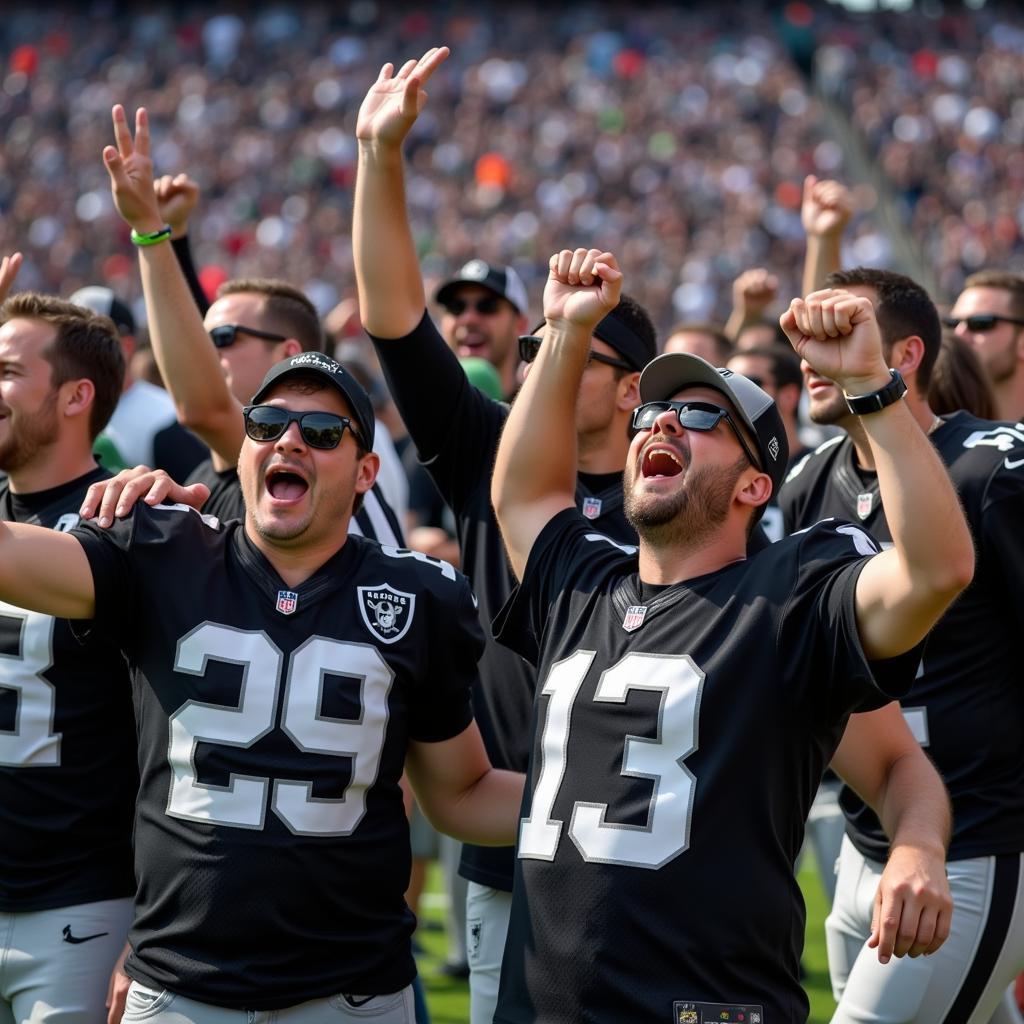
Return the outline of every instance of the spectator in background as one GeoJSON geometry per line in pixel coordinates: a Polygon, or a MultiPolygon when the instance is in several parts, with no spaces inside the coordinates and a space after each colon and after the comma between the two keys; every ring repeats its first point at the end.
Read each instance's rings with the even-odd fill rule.
{"type": "Polygon", "coordinates": [[[704,322],[682,322],[673,327],[663,347],[663,352],[670,353],[675,352],[696,355],[717,367],[725,365],[734,351],[732,342],[721,329],[712,324],[704,322]]]}
{"type": "Polygon", "coordinates": [[[518,388],[516,373],[519,363],[518,338],[527,330],[528,300],[526,290],[517,272],[511,266],[493,266],[480,259],[472,259],[463,266],[455,277],[442,284],[435,293],[435,301],[445,310],[439,323],[442,336],[460,358],[480,357],[491,363],[500,374],[503,396],[510,399],[518,388]]]}
{"type": "Polygon", "coordinates": [[[1014,421],[1024,420],[1024,274],[986,269],[970,276],[944,324],[973,346],[979,357],[991,384],[998,414],[997,418],[1014,421]]]}
{"type": "Polygon", "coordinates": [[[739,275],[733,285],[733,310],[724,328],[725,335],[736,344],[744,328],[756,324],[764,324],[770,322],[765,319],[766,310],[778,295],[778,278],[764,268],[752,268],[739,275]]]}
{"type": "Polygon", "coordinates": [[[789,345],[785,335],[781,328],[777,319],[769,320],[754,320],[740,328],[734,343],[735,351],[739,352],[747,349],[769,347],[776,345],[789,345]]]}
{"type": "Polygon", "coordinates": [[[178,481],[187,478],[209,454],[205,445],[193,434],[179,424],[173,400],[164,389],[133,376],[132,361],[138,349],[134,316],[127,305],[106,286],[89,286],[73,293],[68,301],[111,319],[117,327],[125,360],[124,388],[117,406],[106,427],[96,441],[97,451],[107,454],[103,464],[113,471],[140,464],[162,469],[178,481]]]}
{"type": "Polygon", "coordinates": [[[932,372],[928,395],[929,405],[936,414],[942,416],[961,410],[965,410],[982,419],[997,419],[996,406],[990,383],[978,356],[970,343],[947,330],[943,332],[941,346],[932,372]]]}

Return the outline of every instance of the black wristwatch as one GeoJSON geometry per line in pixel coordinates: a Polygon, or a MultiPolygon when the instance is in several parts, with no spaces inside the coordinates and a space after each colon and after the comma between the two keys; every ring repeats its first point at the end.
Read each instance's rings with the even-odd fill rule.
{"type": "Polygon", "coordinates": [[[863,395],[853,396],[844,393],[848,409],[852,414],[860,416],[877,412],[895,403],[905,395],[908,389],[906,383],[897,369],[890,369],[891,380],[886,386],[874,392],[863,395]]]}

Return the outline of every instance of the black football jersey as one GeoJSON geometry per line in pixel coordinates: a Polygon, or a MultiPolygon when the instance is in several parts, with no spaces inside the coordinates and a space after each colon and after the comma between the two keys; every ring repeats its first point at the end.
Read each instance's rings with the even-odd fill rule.
{"type": "Polygon", "coordinates": [[[136,828],[138,895],[127,972],[141,981],[214,1005],[272,1010],[341,991],[370,994],[397,991],[412,981],[415,971],[409,944],[414,921],[403,900],[410,869],[408,830],[399,781],[409,740],[439,742],[461,733],[472,720],[470,693],[483,640],[468,582],[448,564],[353,536],[313,576],[294,589],[285,585],[236,520],[226,526],[182,506],[137,507],[134,516],[105,531],[84,525],[76,533],[86,549],[96,582],[97,628],[118,630],[134,676],[141,740],[141,782],[136,828]]]}
{"type": "MultiPolygon", "coordinates": [[[[226,521],[245,518],[245,508],[240,481],[235,466],[219,471],[214,469],[211,460],[205,459],[188,478],[188,483],[203,482],[210,490],[210,495],[202,510],[204,514],[226,521]]],[[[379,485],[375,483],[369,492],[365,495],[362,507],[350,520],[349,533],[355,535],[360,535],[385,545],[402,546],[404,542],[402,530],[395,513],[384,497],[379,485]]]]}
{"type": "Polygon", "coordinates": [[[639,582],[635,557],[593,531],[573,512],[554,517],[534,544],[522,585],[495,624],[500,638],[539,666],[534,740],[517,848],[517,871],[496,1022],[562,1022],[679,1021],[692,1005],[721,1005],[773,1024],[803,1022],[809,1006],[797,978],[805,911],[793,870],[810,804],[851,710],[878,707],[909,684],[917,653],[877,665],[866,662],[855,623],[855,583],[875,543],[855,525],[826,525],[770,546],[751,558],[677,585],[654,587],[639,582]]]}
{"type": "MultiPolygon", "coordinates": [[[[1024,632],[1024,425],[982,420],[958,411],[930,435],[958,491],[976,545],[975,579],[931,632],[912,691],[900,702],[909,727],[934,761],[950,790],[954,815],[950,860],[1024,851],[1024,694],[1015,640],[1024,632]]],[[[884,546],[892,543],[875,478],[855,466],[851,441],[841,437],[823,445],[794,468],[780,494],[788,529],[799,529],[830,515],[858,519],[884,546]]],[[[889,844],[875,815],[847,788],[840,795],[851,839],[863,854],[884,862],[889,844]]]]}
{"type": "MultiPolygon", "coordinates": [[[[411,335],[398,340],[373,339],[394,400],[423,461],[456,519],[461,561],[479,600],[481,621],[489,625],[506,601],[515,583],[490,501],[490,483],[499,439],[510,409],[506,404],[494,401],[470,384],[464,370],[427,315],[411,335]]],[[[536,680],[535,670],[515,653],[493,642],[489,628],[474,703],[478,723],[491,761],[496,767],[524,772],[529,760],[532,710],[536,680]]],[[[624,544],[636,544],[636,533],[624,516],[621,474],[616,477],[578,477],[575,503],[582,514],[599,531],[624,544]]],[[[511,892],[515,861],[513,848],[464,847],[460,874],[478,883],[511,892]]]]}
{"type": "MultiPolygon", "coordinates": [[[[0,602],[0,836],[0,910],[10,912],[33,911],[130,896],[134,891],[131,846],[131,829],[137,783],[135,728],[127,666],[117,646],[96,638],[80,644],[67,621],[0,602]]],[[[110,475],[100,469],[45,492],[11,495],[6,478],[0,486],[0,519],[67,531],[79,523],[78,510],[89,485],[110,475]]]]}

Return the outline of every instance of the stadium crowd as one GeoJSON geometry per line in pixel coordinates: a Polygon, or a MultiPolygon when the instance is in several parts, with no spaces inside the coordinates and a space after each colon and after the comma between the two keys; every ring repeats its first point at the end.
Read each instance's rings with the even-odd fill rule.
{"type": "Polygon", "coordinates": [[[626,28],[610,6],[400,9],[365,1],[235,13],[163,8],[111,16],[18,8],[0,29],[6,54],[0,110],[0,655],[0,818],[18,839],[0,859],[0,920],[10,925],[0,976],[0,1020],[86,1024],[103,1018],[197,1024],[260,1019],[427,1022],[411,952],[410,873],[430,846],[412,804],[466,846],[447,874],[457,932],[450,969],[471,974],[471,1024],[665,1019],[803,1023],[808,1009],[798,979],[803,907],[793,874],[806,820],[831,901],[828,941],[837,1024],[1019,1024],[1009,985],[1024,966],[1024,721],[1010,644],[1023,624],[1024,277],[1015,271],[1024,220],[1024,168],[1017,159],[1024,33],[993,12],[878,20],[807,8],[643,7],[626,28]],[[941,294],[887,268],[894,255],[874,213],[883,202],[900,209],[941,294]],[[125,661],[133,678],[140,778],[109,762],[134,756],[130,725],[102,754],[98,723],[129,715],[125,661]],[[858,186],[836,132],[857,131],[882,175],[858,186]],[[121,682],[101,707],[85,691],[107,670],[121,682]],[[81,839],[74,863],[50,849],[62,831],[81,839]],[[453,45],[392,66],[441,36],[453,45]],[[844,122],[815,95],[816,86],[850,114],[844,122]],[[714,841],[727,819],[743,842],[714,841]]]}

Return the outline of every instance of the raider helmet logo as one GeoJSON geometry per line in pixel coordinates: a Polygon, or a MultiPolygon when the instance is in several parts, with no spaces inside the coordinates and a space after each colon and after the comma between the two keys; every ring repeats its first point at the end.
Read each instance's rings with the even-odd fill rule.
{"type": "Polygon", "coordinates": [[[415,606],[415,595],[396,590],[386,583],[374,586],[357,587],[359,608],[365,625],[376,638],[385,643],[390,644],[397,642],[406,634],[412,622],[415,606]]]}

